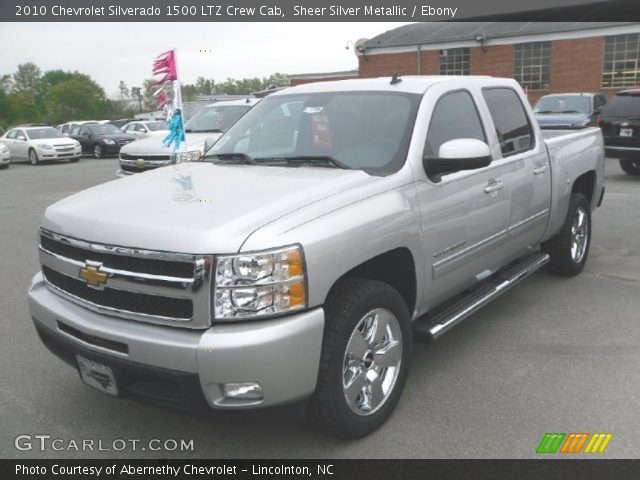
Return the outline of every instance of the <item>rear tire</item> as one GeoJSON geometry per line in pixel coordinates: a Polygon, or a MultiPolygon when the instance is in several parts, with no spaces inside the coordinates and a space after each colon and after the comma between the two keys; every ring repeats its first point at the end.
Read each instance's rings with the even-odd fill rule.
{"type": "Polygon", "coordinates": [[[542,250],[550,254],[550,267],[554,273],[564,276],[574,276],[581,272],[587,260],[591,238],[591,210],[589,202],[583,194],[577,193],[572,193],[566,219],[560,232],[542,245],[542,250]]]}
{"type": "Polygon", "coordinates": [[[336,285],[325,304],[325,324],[317,387],[311,403],[313,415],[322,428],[332,435],[350,438],[363,437],[380,427],[391,415],[400,398],[408,374],[412,334],[409,314],[405,301],[395,289],[382,282],[358,278],[349,278],[336,285]]]}
{"type": "Polygon", "coordinates": [[[40,161],[36,152],[34,149],[30,149],[28,153],[29,161],[31,165],[36,166],[40,164],[40,161]]]}
{"type": "Polygon", "coordinates": [[[640,159],[636,158],[620,158],[619,161],[620,165],[624,172],[630,175],[634,175],[635,176],[640,175],[640,159]]]}

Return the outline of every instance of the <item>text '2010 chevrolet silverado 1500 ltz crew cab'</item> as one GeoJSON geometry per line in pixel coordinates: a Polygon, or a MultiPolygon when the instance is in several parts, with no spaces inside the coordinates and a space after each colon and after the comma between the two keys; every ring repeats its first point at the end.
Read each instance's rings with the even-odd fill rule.
{"type": "Polygon", "coordinates": [[[45,211],[39,234],[40,270],[29,291],[30,313],[44,344],[80,371],[83,382],[114,396],[145,396],[174,405],[232,410],[267,407],[308,399],[311,412],[330,433],[357,438],[373,431],[391,415],[406,382],[413,339],[435,339],[547,262],[558,274],[575,275],[585,266],[591,238],[591,215],[603,196],[603,142],[599,129],[541,133],[519,84],[506,78],[433,76],[350,80],[302,85],[272,94],[236,122],[206,153],[203,161],[183,163],[99,185],[59,201],[45,211]]]}

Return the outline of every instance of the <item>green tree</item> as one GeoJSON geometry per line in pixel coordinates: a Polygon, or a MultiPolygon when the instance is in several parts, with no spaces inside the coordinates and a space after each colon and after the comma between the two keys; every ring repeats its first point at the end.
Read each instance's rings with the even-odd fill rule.
{"type": "Polygon", "coordinates": [[[18,66],[17,70],[13,75],[14,90],[18,92],[30,92],[36,94],[40,83],[41,75],[40,69],[33,63],[29,62],[18,66]]]}
{"type": "Polygon", "coordinates": [[[70,119],[80,120],[91,119],[97,119],[105,116],[109,106],[105,98],[104,90],[96,83],[87,76],[82,74],[75,74],[72,78],[59,82],[48,88],[46,101],[47,113],[47,120],[52,123],[61,123],[70,119]]]}

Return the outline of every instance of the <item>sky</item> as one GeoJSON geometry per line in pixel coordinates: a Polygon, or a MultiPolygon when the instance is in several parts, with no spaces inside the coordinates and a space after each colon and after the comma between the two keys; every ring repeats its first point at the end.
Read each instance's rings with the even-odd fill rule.
{"type": "Polygon", "coordinates": [[[13,48],[3,48],[0,58],[0,75],[13,73],[20,63],[33,62],[43,71],[58,69],[77,71],[88,74],[104,88],[108,96],[116,96],[120,79],[130,86],[141,85],[143,80],[151,77],[151,65],[155,56],[172,48],[177,48],[179,75],[183,83],[194,83],[198,76],[223,81],[227,78],[264,77],[276,72],[291,74],[348,70],[357,68],[357,60],[351,43],[362,37],[371,38],[404,23],[345,23],[212,23],[3,23],[0,29],[0,45],[11,45],[13,48]]]}

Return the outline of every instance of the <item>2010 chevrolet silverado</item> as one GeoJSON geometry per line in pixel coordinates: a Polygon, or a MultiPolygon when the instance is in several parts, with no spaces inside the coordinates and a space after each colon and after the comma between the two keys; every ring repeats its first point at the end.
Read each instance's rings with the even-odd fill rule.
{"type": "Polygon", "coordinates": [[[44,345],[77,369],[84,382],[112,396],[134,395],[190,408],[240,409],[267,407],[309,398],[312,412],[325,428],[336,435],[356,437],[370,433],[391,415],[405,385],[413,339],[435,339],[547,262],[560,275],[578,275],[587,260],[591,236],[591,215],[603,198],[603,142],[599,129],[541,132],[516,81],[486,77],[399,77],[308,84],[272,94],[241,118],[205,155],[204,161],[179,164],[93,187],[56,203],[45,211],[39,234],[40,270],[29,291],[30,313],[44,345]]]}

